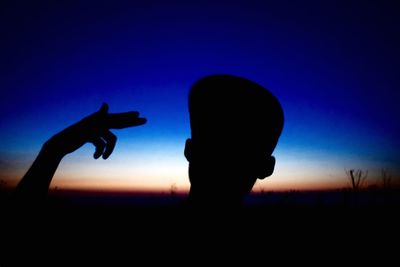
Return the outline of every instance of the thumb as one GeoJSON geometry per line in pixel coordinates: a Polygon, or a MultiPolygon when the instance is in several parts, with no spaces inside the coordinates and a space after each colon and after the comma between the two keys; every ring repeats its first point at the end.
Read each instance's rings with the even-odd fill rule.
{"type": "Polygon", "coordinates": [[[108,108],[109,110],[108,104],[104,102],[98,112],[98,113],[103,114],[104,114],[104,115],[108,113],[108,108]]]}

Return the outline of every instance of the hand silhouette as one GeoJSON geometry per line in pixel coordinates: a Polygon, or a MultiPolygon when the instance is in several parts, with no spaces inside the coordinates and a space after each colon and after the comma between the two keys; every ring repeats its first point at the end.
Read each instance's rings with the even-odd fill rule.
{"type": "Polygon", "coordinates": [[[108,114],[108,105],[104,103],[98,111],[86,117],[50,138],[44,145],[32,165],[17,186],[14,195],[16,200],[25,203],[34,203],[45,199],[50,183],[59,164],[64,156],[75,151],[88,142],[93,143],[96,148],[94,155],[95,160],[101,156],[106,160],[113,151],[117,138],[109,129],[119,129],[142,125],[146,123],[146,118],[139,118],[139,113],[135,111],[131,112],[108,114]]]}
{"type": "Polygon", "coordinates": [[[88,142],[93,143],[96,149],[95,148],[94,158],[97,159],[101,156],[106,159],[110,156],[114,149],[117,138],[109,129],[120,129],[146,124],[146,118],[139,118],[139,113],[135,111],[130,112],[118,113],[112,114],[108,113],[108,105],[104,102],[100,109],[96,112],[84,118],[80,121],[72,125],[55,135],[46,142],[46,147],[61,157],[73,152],[88,142]]]}

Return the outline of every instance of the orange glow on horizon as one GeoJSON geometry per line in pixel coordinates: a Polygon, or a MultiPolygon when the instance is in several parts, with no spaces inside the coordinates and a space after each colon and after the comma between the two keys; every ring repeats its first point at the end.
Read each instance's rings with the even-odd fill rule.
{"type": "Polygon", "coordinates": [[[189,183],[187,186],[183,185],[178,185],[174,183],[168,186],[167,184],[151,183],[138,182],[138,179],[100,179],[96,178],[68,179],[62,178],[64,179],[55,180],[51,183],[50,188],[52,190],[77,190],[92,191],[133,192],[176,192],[183,193],[189,191],[189,183]]]}
{"type": "MultiPolygon", "coordinates": [[[[187,167],[188,163],[183,157],[153,153],[152,156],[129,156],[123,152],[106,161],[94,161],[87,157],[87,150],[63,160],[50,185],[50,191],[59,190],[108,191],[121,192],[141,192],[188,193],[190,186],[187,167]]],[[[289,191],[293,190],[300,191],[335,190],[349,187],[349,181],[344,171],[349,166],[363,166],[358,162],[345,164],[335,159],[321,157],[309,158],[289,154],[284,156],[276,155],[277,161],[274,173],[269,177],[257,181],[253,188],[252,192],[289,191]]],[[[13,190],[29,167],[30,161],[24,161],[24,163],[13,167],[0,173],[1,189],[13,190]]],[[[377,168],[372,164],[365,164],[363,169],[370,171],[365,187],[380,183],[381,174],[380,163],[377,168]]],[[[400,186],[400,172],[396,170],[389,172],[392,177],[392,186],[400,186]]]]}
{"type": "MultiPolygon", "coordinates": [[[[169,182],[160,183],[158,179],[157,180],[132,178],[130,179],[114,179],[92,178],[68,179],[66,176],[61,179],[54,179],[50,186],[50,190],[74,190],[97,191],[103,191],[138,192],[156,192],[171,193],[169,192],[186,193],[189,191],[190,185],[189,181],[177,183],[167,183],[169,182]]],[[[263,180],[258,180],[254,186],[252,192],[285,191],[289,191],[291,190],[302,191],[335,190],[347,187],[345,178],[339,180],[324,181],[316,182],[315,180],[295,178],[288,179],[277,176],[273,178],[267,178],[263,180]]]]}

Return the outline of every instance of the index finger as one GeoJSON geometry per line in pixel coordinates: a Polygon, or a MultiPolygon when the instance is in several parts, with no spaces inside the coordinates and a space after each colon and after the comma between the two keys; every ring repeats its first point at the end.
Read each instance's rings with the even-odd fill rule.
{"type": "Polygon", "coordinates": [[[112,129],[121,129],[129,127],[137,126],[145,124],[147,120],[144,118],[140,118],[139,116],[139,112],[133,111],[131,112],[118,113],[108,114],[106,116],[106,124],[107,128],[112,129]]]}

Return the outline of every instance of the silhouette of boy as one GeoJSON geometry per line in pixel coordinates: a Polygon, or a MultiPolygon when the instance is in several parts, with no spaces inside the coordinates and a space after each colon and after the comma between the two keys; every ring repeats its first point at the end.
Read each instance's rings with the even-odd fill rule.
{"type": "MultiPolygon", "coordinates": [[[[189,176],[191,185],[188,199],[190,204],[194,206],[237,206],[251,190],[258,177],[262,179],[271,175],[274,169],[275,158],[271,155],[277,143],[283,127],[284,118],[282,109],[278,101],[269,91],[257,84],[244,78],[228,75],[211,75],[196,82],[191,89],[189,97],[189,107],[191,131],[191,138],[186,140],[185,151],[185,156],[189,162],[189,176]]],[[[79,148],[88,142],[93,143],[96,148],[94,155],[95,160],[101,156],[106,159],[111,155],[116,143],[116,137],[110,130],[142,125],[146,123],[146,118],[140,118],[138,112],[132,112],[109,114],[107,105],[103,104],[100,110],[85,118],[50,138],[43,146],[39,154],[28,171],[19,183],[15,191],[15,196],[20,199],[39,200],[46,197],[49,185],[56,170],[63,157],[79,148]]]]}
{"type": "Polygon", "coordinates": [[[257,179],[262,179],[271,175],[274,169],[275,159],[272,154],[282,130],[284,121],[283,111],[278,101],[271,93],[261,86],[247,79],[229,75],[214,75],[203,78],[194,84],[189,94],[189,105],[191,132],[191,139],[187,139],[185,149],[185,155],[189,163],[189,176],[191,184],[189,198],[189,202],[195,205],[223,205],[228,206],[240,204],[245,196],[250,192],[257,179]]]}

